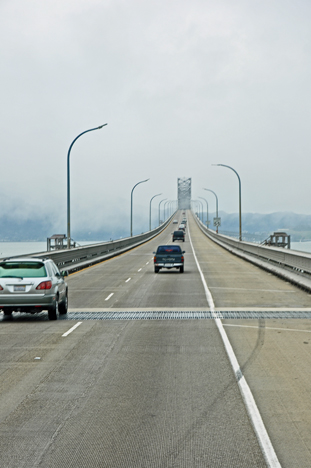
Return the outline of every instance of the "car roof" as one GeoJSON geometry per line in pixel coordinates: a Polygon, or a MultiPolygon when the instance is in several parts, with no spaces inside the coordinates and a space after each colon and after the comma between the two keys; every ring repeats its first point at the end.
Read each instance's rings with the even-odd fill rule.
{"type": "Polygon", "coordinates": [[[168,249],[180,249],[180,246],[178,245],[174,244],[172,245],[161,245],[157,247],[157,249],[161,248],[168,249]]]}
{"type": "Polygon", "coordinates": [[[40,261],[43,262],[50,259],[45,258],[33,257],[8,257],[1,260],[0,261],[2,263],[7,261],[30,262],[36,262],[40,261]]]}

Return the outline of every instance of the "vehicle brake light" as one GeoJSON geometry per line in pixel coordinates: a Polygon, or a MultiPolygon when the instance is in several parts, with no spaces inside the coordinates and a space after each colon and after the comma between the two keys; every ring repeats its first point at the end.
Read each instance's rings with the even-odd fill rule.
{"type": "Polygon", "coordinates": [[[43,281],[45,282],[41,282],[36,288],[36,290],[44,290],[51,289],[52,287],[52,282],[50,281],[43,281]]]}
{"type": "Polygon", "coordinates": [[[0,290],[3,290],[2,286],[0,284],[0,290]]]}
{"type": "Polygon", "coordinates": [[[154,256],[154,263],[156,263],[156,256],[154,256]]]}
{"type": "Polygon", "coordinates": [[[182,254],[181,258],[181,262],[184,262],[184,256],[182,254]]]}

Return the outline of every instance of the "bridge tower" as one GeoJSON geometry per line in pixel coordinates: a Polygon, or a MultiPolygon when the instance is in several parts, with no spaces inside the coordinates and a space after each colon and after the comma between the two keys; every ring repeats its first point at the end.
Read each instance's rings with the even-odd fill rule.
{"type": "Polygon", "coordinates": [[[178,209],[182,210],[191,209],[191,178],[178,178],[178,209]]]}

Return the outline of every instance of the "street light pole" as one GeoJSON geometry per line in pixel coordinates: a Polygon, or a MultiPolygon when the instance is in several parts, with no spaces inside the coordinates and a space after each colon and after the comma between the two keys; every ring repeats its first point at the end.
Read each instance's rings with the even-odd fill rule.
{"type": "Polygon", "coordinates": [[[165,216],[166,204],[170,202],[170,200],[169,200],[165,202],[164,205],[164,223],[166,220],[165,216]]]}
{"type": "Polygon", "coordinates": [[[192,208],[193,210],[197,209],[195,205],[196,201],[197,200],[191,200],[192,208]]]}
{"type": "Polygon", "coordinates": [[[233,168],[227,165],[221,164],[213,164],[216,166],[221,166],[226,167],[232,170],[237,176],[239,183],[239,240],[242,241],[242,224],[241,205],[241,182],[240,177],[236,170],[233,168]]]}
{"type": "Polygon", "coordinates": [[[171,216],[173,208],[172,209],[172,205],[174,202],[172,199],[169,203],[169,216],[171,216]]]}
{"type": "Polygon", "coordinates": [[[79,134],[72,142],[69,148],[67,156],[67,248],[70,249],[71,243],[70,222],[70,156],[71,150],[76,140],[84,134],[92,131],[97,130],[102,128],[107,125],[107,123],[98,127],[87,130],[79,134]]]}
{"type": "MultiPolygon", "coordinates": [[[[218,218],[218,198],[215,192],[209,189],[205,188],[202,188],[205,190],[211,192],[215,195],[216,201],[216,218],[218,218]]],[[[216,227],[216,233],[218,233],[218,224],[216,227]]]]}
{"type": "Polygon", "coordinates": [[[161,193],[156,195],[155,195],[151,198],[150,203],[149,218],[149,231],[151,231],[151,206],[152,200],[156,197],[161,195],[161,193]]]}
{"type": "Polygon", "coordinates": [[[202,210],[203,206],[202,202],[201,202],[198,200],[192,200],[193,204],[195,201],[196,205],[196,208],[198,211],[197,210],[198,214],[199,221],[201,217],[200,211],[202,212],[202,216],[203,216],[203,212],[202,210]]]}
{"type": "Polygon", "coordinates": [[[206,199],[202,197],[198,197],[202,199],[206,202],[207,210],[207,216],[206,223],[207,229],[209,225],[208,222],[208,203],[206,199]]]}
{"type": "Polygon", "coordinates": [[[160,226],[160,206],[163,201],[167,200],[167,198],[164,199],[163,199],[159,202],[158,209],[158,216],[159,218],[158,223],[160,226]]]}
{"type": "Polygon", "coordinates": [[[199,206],[201,210],[201,221],[203,224],[203,203],[201,201],[197,200],[199,204],[199,206]]]}
{"type": "Polygon", "coordinates": [[[130,235],[132,238],[133,234],[133,192],[137,185],[138,185],[145,182],[149,181],[151,179],[147,179],[142,181],[141,181],[135,184],[133,188],[132,187],[131,196],[131,211],[130,216],[131,220],[130,227],[130,235]]]}

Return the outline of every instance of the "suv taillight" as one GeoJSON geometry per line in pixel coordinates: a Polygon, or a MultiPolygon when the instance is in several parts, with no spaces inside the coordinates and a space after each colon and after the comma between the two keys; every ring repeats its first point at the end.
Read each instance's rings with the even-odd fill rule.
{"type": "Polygon", "coordinates": [[[2,286],[0,284],[0,290],[3,290],[2,286]]]}
{"type": "Polygon", "coordinates": [[[156,263],[156,256],[154,256],[154,263],[156,263]]]}
{"type": "Polygon", "coordinates": [[[44,290],[51,289],[52,287],[52,282],[50,281],[43,281],[45,282],[41,282],[36,288],[36,290],[44,290]]]}
{"type": "Polygon", "coordinates": [[[184,256],[182,254],[181,258],[181,262],[184,262],[184,256]]]}

